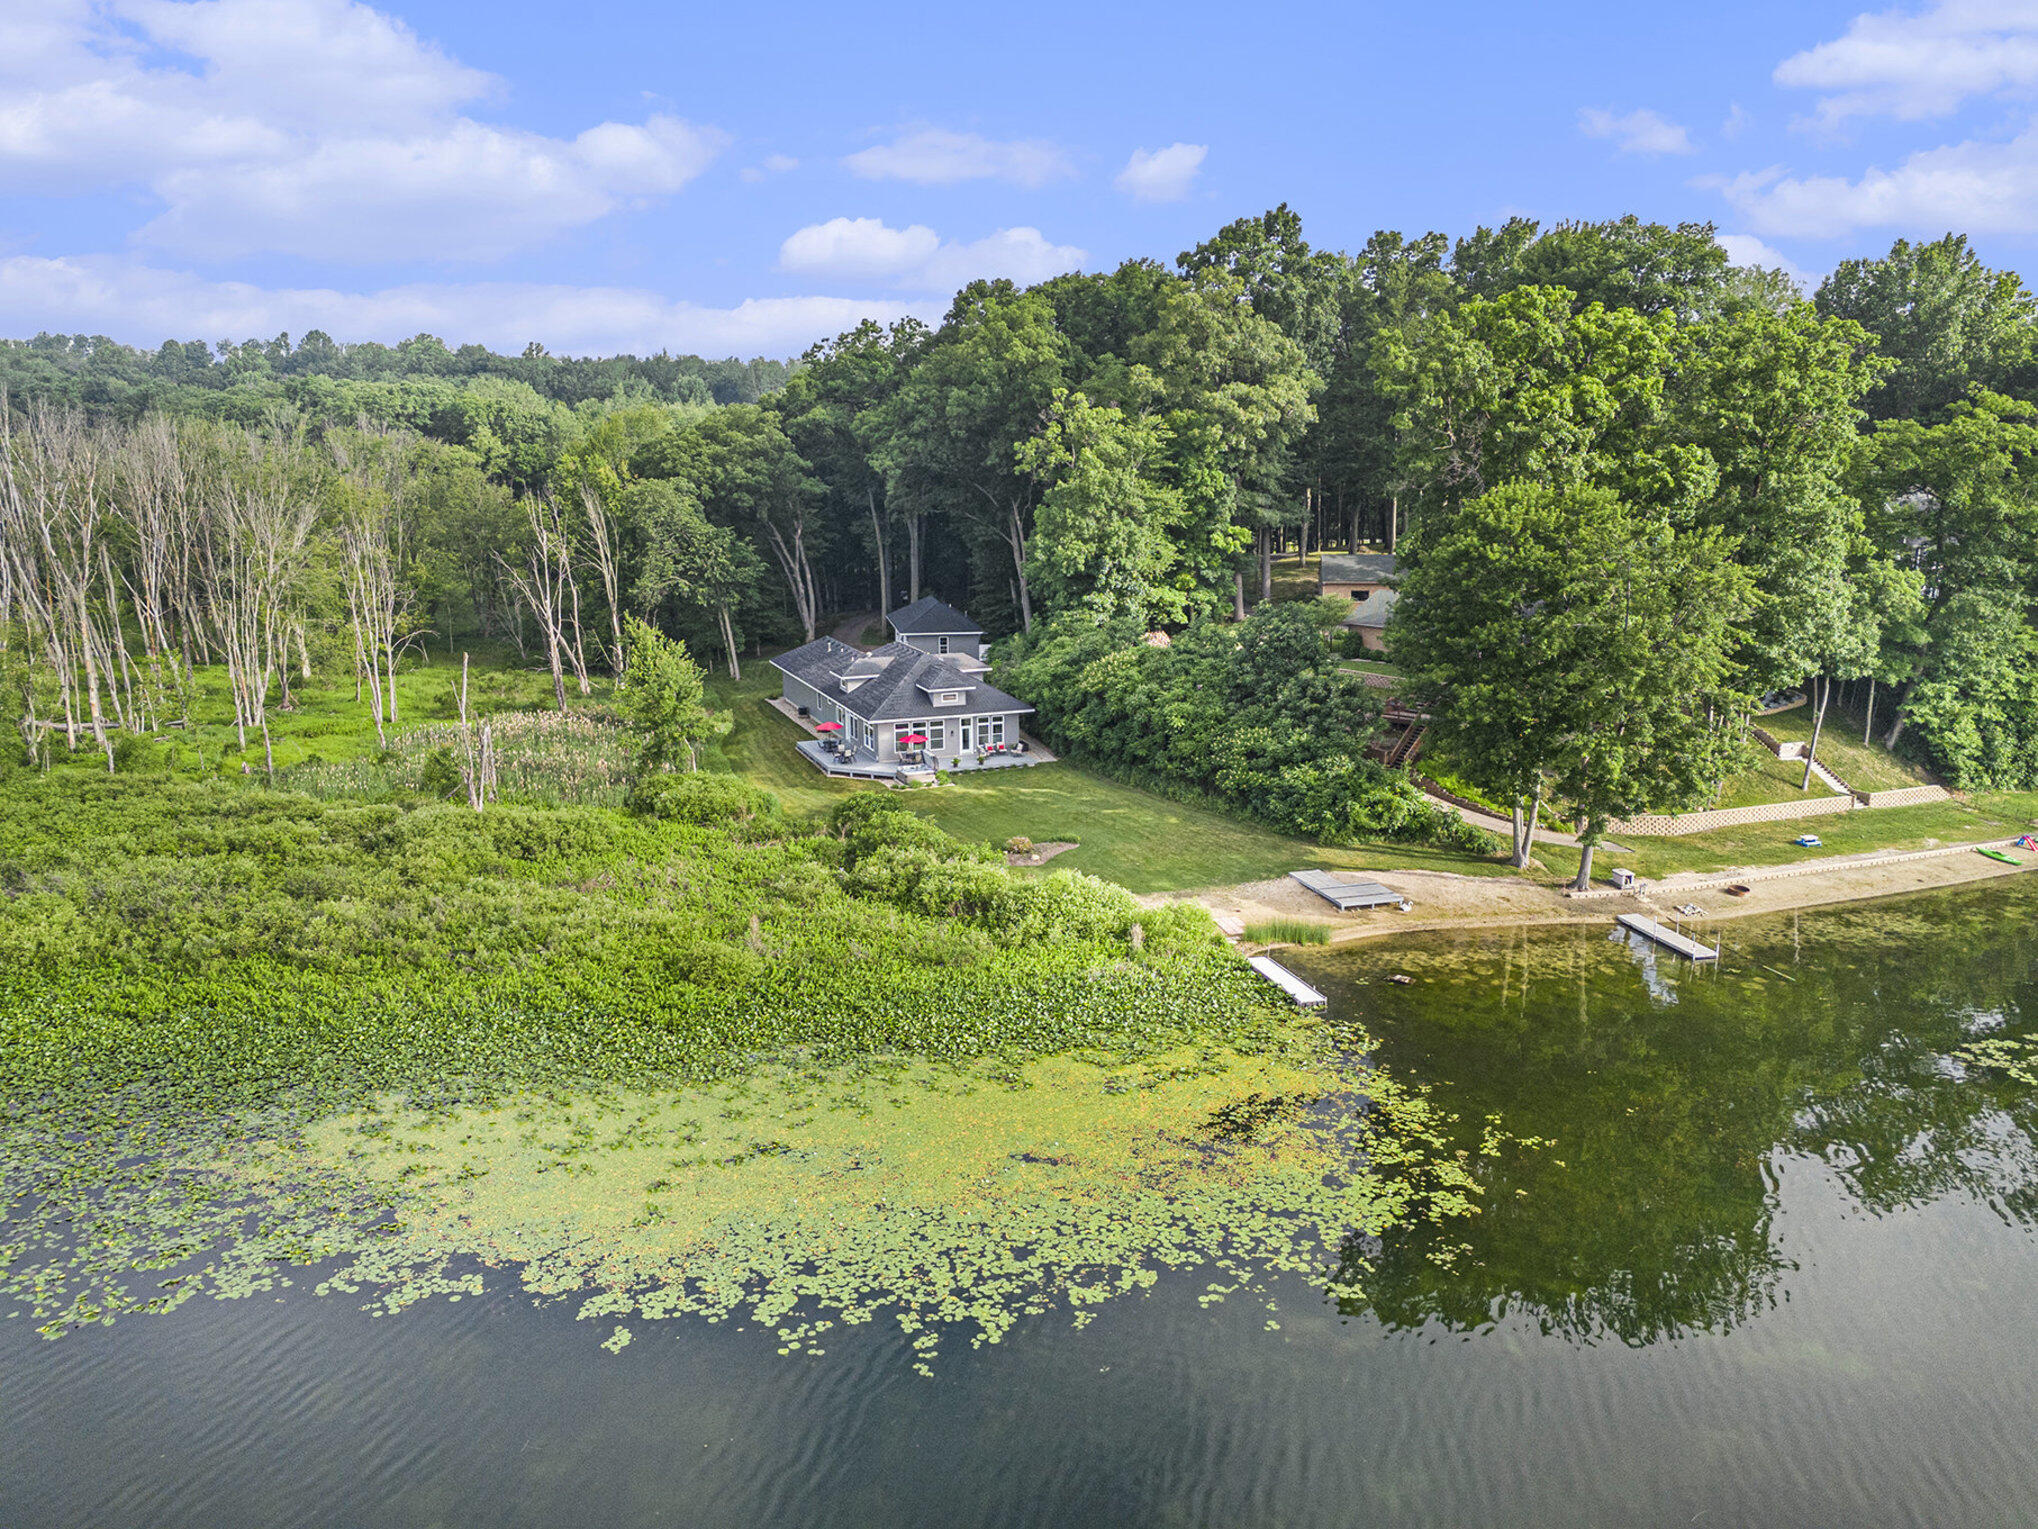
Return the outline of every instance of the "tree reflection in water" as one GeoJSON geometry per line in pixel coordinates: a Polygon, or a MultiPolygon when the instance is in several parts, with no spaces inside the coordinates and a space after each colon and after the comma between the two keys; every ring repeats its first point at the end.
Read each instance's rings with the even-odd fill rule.
{"type": "Polygon", "coordinates": [[[1437,1233],[1410,1233],[1372,1251],[1369,1310],[1392,1328],[1436,1323],[1463,1332],[1514,1319],[1581,1342],[1644,1343],[1743,1324],[1774,1302],[1789,1264],[1779,1234],[1779,1177],[1787,1167],[1819,1163],[1854,1209],[1878,1217],[1968,1195],[2015,1223],[2038,1224],[2038,1089],[1956,1055],[1974,1039],[2038,1034],[2036,989],[2038,882],[1717,925],[1724,956],[1717,969],[1673,965],[1653,951],[1562,930],[1519,930],[1489,937],[1427,936],[1295,962],[1333,998],[1332,1013],[1359,1021],[1381,1040],[1380,1058],[1402,1078],[1431,1083],[1472,1133],[1492,1113],[1515,1135],[1551,1138],[1552,1146],[1507,1155],[1491,1167],[1481,1216],[1448,1235],[1463,1251],[1447,1261],[1437,1233]],[[1392,970],[1417,976],[1410,987],[1385,982],[1392,970]]]}

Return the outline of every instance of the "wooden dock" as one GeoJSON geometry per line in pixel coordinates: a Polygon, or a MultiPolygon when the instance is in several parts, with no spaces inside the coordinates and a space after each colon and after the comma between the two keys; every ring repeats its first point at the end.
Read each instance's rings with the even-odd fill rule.
{"type": "Polygon", "coordinates": [[[1293,879],[1344,912],[1391,905],[1405,909],[1411,905],[1405,896],[1376,881],[1357,879],[1337,873],[1318,870],[1302,870],[1289,873],[1293,879]]]}
{"type": "Polygon", "coordinates": [[[1248,963],[1257,973],[1280,989],[1299,1007],[1323,1007],[1327,1002],[1327,997],[1265,955],[1248,957],[1248,963]]]}
{"type": "Polygon", "coordinates": [[[1618,924],[1694,961],[1718,960],[1718,951],[1654,920],[1640,915],[1623,913],[1616,918],[1618,924]]]}

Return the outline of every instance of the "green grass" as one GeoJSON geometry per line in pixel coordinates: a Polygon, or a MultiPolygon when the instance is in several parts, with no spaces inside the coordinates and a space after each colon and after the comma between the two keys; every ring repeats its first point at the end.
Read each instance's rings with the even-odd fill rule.
{"type": "Polygon", "coordinates": [[[1325,925],[1297,918],[1276,918],[1248,924],[1243,929],[1243,937],[1250,942],[1265,944],[1328,944],[1331,930],[1325,925]]]}
{"type": "MultiPolygon", "coordinates": [[[[1873,742],[1863,744],[1857,725],[1849,726],[1836,705],[1830,707],[1818,744],[1818,759],[1854,789],[1864,791],[1893,790],[1930,783],[1924,772],[1873,742]]],[[[1759,725],[1780,741],[1810,741],[1813,728],[1813,709],[1808,706],[1758,719],[1759,725]]]]}
{"type": "MultiPolygon", "coordinates": [[[[1215,809],[1170,799],[1104,778],[1066,761],[1047,765],[950,776],[940,788],[907,792],[904,804],[958,838],[1000,845],[1016,835],[1042,842],[1074,840],[1079,847],[1055,858],[1050,868],[1086,871],[1144,895],[1272,879],[1299,868],[1447,870],[1463,874],[1511,874],[1503,863],[1425,847],[1383,843],[1341,849],[1319,846],[1215,809]]],[[[729,770],[779,795],[789,810],[824,810],[850,792],[887,788],[826,780],[795,750],[803,731],[767,703],[778,690],[778,672],[760,663],[739,686],[719,677],[711,684],[718,703],[732,710],[733,730],[708,749],[707,767],[729,770]]]]}
{"type": "Polygon", "coordinates": [[[1349,671],[1376,674],[1396,678],[1400,678],[1400,671],[1387,662],[1369,659],[1344,659],[1340,666],[1349,671]]]}
{"type": "MultiPolygon", "coordinates": [[[[333,762],[372,757],[381,751],[368,700],[356,700],[353,678],[344,666],[329,666],[304,682],[293,673],[293,709],[283,710],[272,688],[268,721],[278,770],[315,760],[333,762]]],[[[232,705],[224,668],[215,666],[197,670],[191,706],[192,727],[167,729],[160,737],[145,737],[129,745],[127,768],[136,772],[202,775],[261,773],[266,765],[260,732],[250,732],[243,748],[231,723],[232,705]]],[[[476,644],[469,691],[470,711],[476,715],[554,707],[549,669],[519,664],[514,652],[476,644]]],[[[403,660],[397,676],[398,726],[457,718],[460,661],[436,652],[429,660],[414,655],[403,660]]],[[[104,769],[103,756],[94,756],[88,734],[77,757],[68,757],[60,735],[52,738],[53,755],[63,768],[104,769]]],[[[576,685],[568,678],[569,705],[582,703],[576,685]]],[[[596,698],[607,695],[607,684],[597,682],[596,698]]]]}
{"type": "MultiPolygon", "coordinates": [[[[1657,878],[1681,871],[1710,872],[1741,866],[1794,864],[1823,858],[1882,850],[1902,851],[2010,836],[2029,830],[2038,816],[2038,792],[1981,793],[1970,799],[1910,807],[1866,810],[1810,819],[1736,826],[1693,835],[1623,840],[1624,852],[1598,851],[1593,865],[1596,880],[1615,866],[1627,866],[1646,878],[1657,878]],[[1815,834],[1823,840],[1820,848],[1800,848],[1792,842],[1801,833],[1815,834]]],[[[1575,875],[1578,851],[1557,845],[1538,844],[1536,856],[1552,872],[1575,875]]]]}
{"type": "Polygon", "coordinates": [[[1804,777],[1804,762],[1781,760],[1757,742],[1749,743],[1749,767],[1727,778],[1713,806],[1730,808],[1830,798],[1833,794],[1822,781],[1814,777],[1808,790],[1799,789],[1804,777]]]}
{"type": "MultiPolygon", "coordinates": [[[[1290,553],[1273,560],[1273,598],[1277,601],[1313,600],[1317,596],[1321,553],[1312,553],[1300,562],[1290,553]]],[[[1257,590],[1257,572],[1249,575],[1249,594],[1257,590]]]]}

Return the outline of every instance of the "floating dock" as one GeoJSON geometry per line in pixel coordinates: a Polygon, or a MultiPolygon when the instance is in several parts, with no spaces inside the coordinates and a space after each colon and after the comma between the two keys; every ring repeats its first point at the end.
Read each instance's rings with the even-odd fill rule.
{"type": "Polygon", "coordinates": [[[1290,873],[1291,878],[1344,912],[1391,905],[1406,909],[1412,905],[1405,896],[1375,881],[1354,879],[1337,873],[1318,870],[1301,870],[1290,873]]]}
{"type": "Polygon", "coordinates": [[[1265,955],[1248,957],[1248,964],[1264,978],[1279,988],[1300,1007],[1323,1007],[1327,1002],[1327,997],[1265,955]]]}
{"type": "Polygon", "coordinates": [[[1719,951],[1649,918],[1633,914],[1622,914],[1617,917],[1618,924],[1694,961],[1718,960],[1719,951]]]}

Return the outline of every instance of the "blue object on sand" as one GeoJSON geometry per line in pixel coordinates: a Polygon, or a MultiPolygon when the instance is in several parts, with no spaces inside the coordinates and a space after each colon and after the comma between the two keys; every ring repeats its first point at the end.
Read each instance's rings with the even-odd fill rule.
{"type": "Polygon", "coordinates": [[[1798,847],[1822,847],[1822,841],[1817,835],[1805,834],[1798,837],[1794,842],[1798,847]]]}

